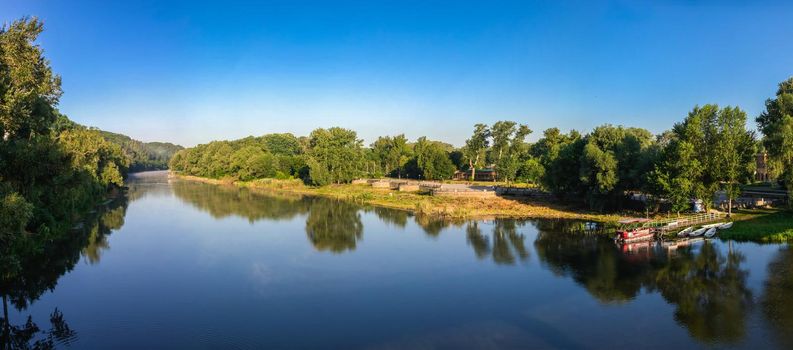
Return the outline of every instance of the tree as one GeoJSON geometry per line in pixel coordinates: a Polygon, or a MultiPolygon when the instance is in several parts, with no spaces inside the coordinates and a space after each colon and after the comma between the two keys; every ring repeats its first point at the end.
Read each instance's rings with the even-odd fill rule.
{"type": "Polygon", "coordinates": [[[32,136],[49,134],[50,127],[57,117],[54,107],[62,94],[60,77],[54,74],[49,65],[49,61],[43,57],[43,50],[34,43],[43,30],[43,23],[36,18],[28,19],[15,20],[10,26],[0,28],[0,138],[5,142],[21,139],[28,139],[32,136]]]}
{"type": "Polygon", "coordinates": [[[679,213],[690,208],[690,202],[694,195],[702,192],[701,185],[698,180],[704,170],[697,156],[697,151],[690,142],[674,139],[664,151],[660,162],[655,165],[653,171],[648,174],[649,192],[656,195],[665,197],[671,202],[671,210],[679,213]]]}
{"type": "Polygon", "coordinates": [[[749,182],[753,175],[755,163],[755,140],[753,132],[746,130],[746,113],[738,108],[725,107],[719,111],[717,122],[717,132],[714,165],[714,178],[721,183],[728,199],[728,216],[731,215],[732,200],[740,194],[740,184],[749,182]]]}
{"type": "Polygon", "coordinates": [[[522,162],[518,171],[517,178],[518,179],[527,183],[535,184],[539,184],[544,176],[545,172],[545,167],[540,163],[538,159],[533,157],[529,156],[526,160],[522,162]]]}
{"type": "Polygon", "coordinates": [[[514,134],[516,133],[517,129],[516,130],[517,123],[512,121],[497,121],[490,129],[490,134],[492,138],[492,146],[490,150],[490,154],[489,163],[497,164],[505,155],[509,153],[510,147],[510,143],[514,134]]]}
{"type": "Polygon", "coordinates": [[[788,206],[793,209],[793,76],[787,80],[780,83],[776,94],[776,98],[765,100],[766,110],[756,119],[759,129],[764,135],[763,143],[772,161],[779,163],[782,167],[782,178],[788,191],[788,206]]]}
{"type": "Polygon", "coordinates": [[[389,175],[395,171],[398,178],[401,178],[405,166],[410,158],[410,149],[404,134],[402,134],[392,137],[387,136],[378,138],[372,145],[372,149],[374,154],[378,160],[385,173],[389,175]]]}
{"type": "Polygon", "coordinates": [[[451,178],[455,171],[455,167],[444,147],[440,142],[430,141],[425,137],[420,137],[417,141],[414,147],[414,152],[416,159],[416,164],[422,178],[428,180],[438,180],[451,178]]]}
{"type": "Polygon", "coordinates": [[[482,162],[485,158],[489,143],[490,131],[486,124],[476,124],[474,130],[473,135],[466,142],[463,152],[466,159],[468,160],[469,168],[471,172],[471,181],[475,181],[475,172],[477,167],[480,167],[482,162]]]}
{"type": "MultiPolygon", "coordinates": [[[[496,163],[496,167],[499,177],[509,182],[514,180],[521,165],[521,160],[528,156],[528,146],[525,142],[526,137],[533,131],[525,125],[521,125],[515,129],[513,122],[499,122],[502,123],[511,123],[512,126],[509,134],[506,134],[506,145],[499,145],[498,156],[496,163]]],[[[494,135],[494,146],[496,138],[494,135]]],[[[502,134],[501,138],[505,138],[502,134]]]]}
{"type": "Polygon", "coordinates": [[[312,180],[322,178],[332,183],[340,183],[349,182],[360,175],[364,157],[362,146],[362,140],[358,139],[355,131],[336,127],[328,129],[317,129],[311,132],[308,155],[312,160],[309,164],[309,175],[312,180]]]}

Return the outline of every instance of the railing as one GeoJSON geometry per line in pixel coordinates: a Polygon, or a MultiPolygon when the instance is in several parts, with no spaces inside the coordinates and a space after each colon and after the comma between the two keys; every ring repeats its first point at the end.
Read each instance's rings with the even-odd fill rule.
{"type": "Polygon", "coordinates": [[[663,232],[667,232],[675,230],[680,230],[687,227],[715,221],[722,219],[725,215],[721,213],[701,213],[693,215],[659,220],[651,222],[651,226],[663,232]]]}

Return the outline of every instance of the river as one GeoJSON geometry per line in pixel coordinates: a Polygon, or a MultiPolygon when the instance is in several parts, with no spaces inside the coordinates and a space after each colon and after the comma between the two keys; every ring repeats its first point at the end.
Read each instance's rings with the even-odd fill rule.
{"type": "Polygon", "coordinates": [[[130,178],[128,199],[116,201],[84,225],[77,238],[25,267],[24,276],[2,289],[14,331],[2,341],[32,346],[37,341],[60,348],[95,349],[250,349],[273,348],[396,349],[643,348],[793,348],[793,251],[786,245],[764,245],[713,240],[671,250],[642,244],[623,250],[606,237],[575,232],[582,222],[543,220],[488,220],[447,222],[399,211],[318,198],[255,193],[246,189],[169,179],[164,172],[139,174],[130,178]],[[29,316],[36,328],[25,327],[29,316]]]}

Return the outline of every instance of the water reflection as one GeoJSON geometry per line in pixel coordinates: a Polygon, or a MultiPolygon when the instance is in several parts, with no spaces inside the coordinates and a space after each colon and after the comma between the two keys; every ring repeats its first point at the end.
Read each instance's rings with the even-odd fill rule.
{"type": "Polygon", "coordinates": [[[768,269],[769,276],[765,283],[765,289],[760,301],[762,310],[765,317],[772,329],[776,341],[780,343],[781,347],[788,348],[793,348],[793,304],[793,248],[788,246],[779,250],[774,260],[769,264],[768,269]]]}
{"type": "Polygon", "coordinates": [[[123,224],[127,206],[127,200],[122,198],[114,201],[93,216],[87,218],[74,230],[26,236],[3,258],[2,275],[0,275],[0,294],[3,302],[2,331],[2,349],[46,349],[68,344],[77,334],[68,325],[62,313],[56,308],[50,315],[51,329],[42,330],[29,315],[23,324],[13,324],[9,318],[8,308],[12,307],[21,313],[48,291],[54,290],[60,277],[72,270],[82,255],[92,264],[99,263],[102,251],[109,248],[106,238],[113,230],[120,229],[123,224]]]}
{"type": "MultiPolygon", "coordinates": [[[[368,254],[352,254],[357,249],[370,249],[381,254],[390,254],[386,245],[361,246],[366,234],[374,242],[393,231],[422,232],[408,244],[392,247],[396,249],[432,246],[431,250],[462,249],[460,253],[448,254],[443,259],[456,259],[454,267],[475,261],[485,275],[475,275],[478,268],[466,270],[477,282],[459,285],[476,291],[480,278],[487,285],[518,284],[526,271],[532,271],[532,283],[543,284],[559,276],[574,291],[607,306],[590,312],[595,313],[612,310],[663,300],[669,307],[646,316],[654,323],[664,324],[674,320],[696,344],[744,346],[751,338],[759,318],[780,347],[793,348],[793,269],[793,250],[784,247],[774,254],[762,289],[750,288],[746,252],[719,242],[710,242],[669,250],[659,245],[643,243],[620,247],[599,235],[581,234],[592,226],[586,222],[563,220],[452,220],[322,198],[272,195],[252,190],[182,181],[162,179],[130,182],[129,202],[159,196],[172,197],[215,218],[240,217],[252,223],[268,220],[289,220],[297,224],[298,244],[310,244],[325,261],[344,262],[335,271],[351,271],[368,254]],[[334,254],[345,254],[345,259],[331,258],[334,254]],[[388,227],[382,235],[377,235],[379,227],[388,227]],[[377,226],[372,217],[387,225],[377,226]],[[493,274],[489,268],[505,273],[493,274]],[[364,223],[370,226],[365,234],[364,223]]],[[[5,256],[0,289],[4,306],[17,309],[21,322],[4,324],[9,316],[3,315],[2,349],[59,347],[77,339],[77,332],[70,327],[60,310],[43,310],[40,317],[50,314],[50,328],[40,319],[41,328],[23,312],[47,291],[55,289],[59,278],[70,271],[81,258],[89,264],[101,264],[103,256],[109,253],[111,235],[123,227],[129,203],[123,200],[112,203],[108,208],[86,222],[81,230],[28,243],[12,256],[5,256]]],[[[578,344],[580,339],[557,330],[551,320],[537,319],[527,326],[524,316],[481,313],[466,321],[476,324],[483,319],[495,319],[517,329],[524,326],[533,331],[564,340],[568,336],[578,344]]],[[[261,268],[290,272],[292,267],[275,254],[264,261],[261,268]]],[[[313,280],[314,265],[308,270],[302,265],[294,269],[296,278],[313,280]]],[[[467,302],[466,295],[449,288],[442,291],[449,299],[467,302]]],[[[517,300],[513,295],[511,309],[530,308],[531,301],[517,300]]],[[[453,305],[444,311],[461,318],[470,315],[453,305]]],[[[423,290],[420,283],[413,283],[410,292],[433,294],[432,288],[423,290]]],[[[497,301],[481,301],[484,310],[499,309],[497,301]]],[[[443,288],[460,282],[453,276],[441,281],[443,288]]],[[[416,262],[425,257],[427,250],[415,249],[416,262]]],[[[559,308],[562,315],[564,307],[549,301],[549,308],[559,308]]],[[[350,304],[362,309],[373,304],[350,304]]],[[[400,244],[401,240],[382,241],[394,245],[400,244]]],[[[344,280],[355,288],[355,278],[344,280]]],[[[270,246],[289,254],[288,248],[270,246]]],[[[286,317],[286,322],[301,315],[297,314],[286,317]]],[[[410,272],[418,280],[422,272],[410,272]]],[[[281,279],[275,282],[295,288],[281,279]]],[[[402,277],[393,270],[388,276],[402,277]]],[[[524,292],[531,297],[534,291],[528,289],[524,292]]],[[[349,301],[333,294],[335,300],[349,301]]],[[[312,257],[304,257],[307,267],[312,257]]],[[[392,298],[405,297],[397,292],[392,298]]],[[[396,310],[387,316],[400,315],[396,310]]],[[[374,273],[361,268],[362,273],[374,273]]]]}
{"type": "Polygon", "coordinates": [[[734,251],[723,252],[716,244],[706,241],[697,247],[690,246],[674,251],[668,251],[659,245],[646,243],[633,246],[622,253],[610,240],[588,235],[560,235],[555,232],[541,231],[535,243],[535,248],[540,259],[557,275],[570,277],[585,288],[593,297],[604,303],[624,303],[634,299],[642,290],[659,293],[669,303],[675,306],[674,317],[693,337],[705,342],[736,343],[744,338],[746,318],[753,305],[752,294],[747,285],[748,270],[741,266],[745,260],[744,255],[734,251]]]}
{"type": "Polygon", "coordinates": [[[272,220],[286,220],[308,212],[310,203],[300,196],[279,195],[271,194],[264,196],[250,189],[185,181],[170,181],[170,186],[176,196],[184,202],[200,210],[208,213],[213,217],[218,219],[233,216],[243,217],[252,223],[256,221],[265,219],[272,220]]]}
{"type": "Polygon", "coordinates": [[[2,336],[0,334],[0,349],[5,350],[18,349],[22,350],[27,349],[55,349],[58,345],[69,346],[77,339],[77,333],[71,329],[65,320],[63,314],[56,308],[50,315],[50,323],[51,327],[48,329],[41,329],[37,323],[29,316],[23,324],[16,325],[5,321],[8,317],[7,307],[7,302],[4,295],[3,299],[4,313],[2,336]]]}
{"type": "Polygon", "coordinates": [[[525,245],[526,236],[518,232],[518,228],[525,225],[526,221],[520,221],[509,219],[496,219],[493,223],[492,233],[489,237],[483,233],[478,222],[474,221],[469,222],[466,227],[466,237],[468,244],[472,247],[477,258],[484,259],[489,257],[497,264],[501,264],[512,265],[519,261],[527,261],[529,257],[529,253],[525,245]]]}
{"type": "Polygon", "coordinates": [[[359,207],[348,202],[318,198],[305,199],[312,204],[306,222],[305,232],[309,240],[317,250],[338,253],[355,250],[357,242],[363,238],[363,226],[359,212],[359,207]]]}

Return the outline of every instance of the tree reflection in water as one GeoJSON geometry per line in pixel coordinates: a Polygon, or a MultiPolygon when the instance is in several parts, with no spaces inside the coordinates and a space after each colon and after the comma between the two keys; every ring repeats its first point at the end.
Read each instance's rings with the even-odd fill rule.
{"type": "Polygon", "coordinates": [[[69,327],[62,313],[56,308],[50,315],[51,328],[43,331],[29,315],[25,323],[16,325],[10,323],[8,309],[13,306],[20,313],[44,293],[55,288],[59,278],[72,269],[83,255],[92,264],[99,262],[102,251],[109,248],[106,236],[123,225],[127,206],[127,199],[119,199],[112,202],[97,215],[84,220],[80,229],[25,236],[3,259],[2,274],[0,278],[0,291],[3,303],[2,330],[2,349],[44,349],[53,348],[57,345],[68,345],[78,334],[69,327]]]}
{"type": "Polygon", "coordinates": [[[518,227],[524,226],[526,222],[509,219],[496,219],[490,237],[483,234],[478,222],[474,221],[469,222],[466,227],[466,236],[468,244],[472,247],[477,258],[482,259],[489,257],[497,264],[513,265],[519,261],[526,261],[529,257],[529,253],[525,245],[525,236],[518,232],[518,227]]]}
{"type": "Polygon", "coordinates": [[[760,299],[761,308],[766,319],[770,325],[775,339],[779,344],[781,348],[793,348],[793,248],[787,246],[779,251],[773,261],[769,264],[768,271],[768,277],[765,283],[765,289],[763,294],[760,299]]]}
{"type": "Polygon", "coordinates": [[[610,240],[590,235],[561,234],[550,231],[540,231],[534,246],[540,259],[555,274],[570,277],[603,303],[621,303],[634,299],[642,290],[660,293],[667,302],[675,306],[675,319],[695,338],[704,342],[733,343],[740,341],[745,336],[745,323],[753,304],[751,292],[746,286],[747,270],[740,268],[745,259],[740,253],[730,252],[723,254],[715,244],[706,241],[697,247],[683,247],[670,254],[655,244],[639,244],[622,253],[610,240]]]}
{"type": "Polygon", "coordinates": [[[252,223],[256,221],[265,219],[272,220],[286,220],[308,212],[310,203],[305,197],[297,195],[277,195],[270,193],[259,193],[250,189],[233,186],[216,185],[190,181],[175,180],[171,182],[171,188],[178,199],[200,210],[208,213],[213,217],[218,219],[233,216],[238,216],[246,219],[252,223]]]}
{"type": "Polygon", "coordinates": [[[344,201],[339,201],[320,198],[310,199],[311,203],[305,229],[309,240],[317,250],[323,251],[326,250],[336,253],[341,253],[348,250],[355,250],[357,241],[361,239],[363,235],[363,226],[359,212],[360,207],[344,201]]]}

